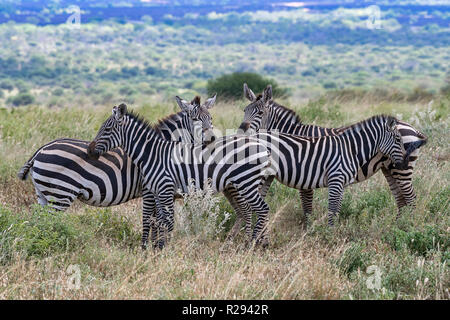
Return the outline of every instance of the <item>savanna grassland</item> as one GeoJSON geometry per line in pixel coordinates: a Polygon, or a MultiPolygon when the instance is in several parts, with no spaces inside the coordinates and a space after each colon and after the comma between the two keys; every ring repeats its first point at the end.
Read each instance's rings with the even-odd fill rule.
{"type": "MultiPolygon", "coordinates": [[[[416,208],[404,211],[400,220],[395,220],[396,206],[384,177],[379,173],[368,181],[346,188],[341,216],[335,228],[330,229],[326,223],[327,202],[325,189],[316,192],[312,222],[305,231],[302,222],[302,212],[297,191],[274,182],[269,193],[271,246],[268,250],[248,249],[242,236],[230,242],[224,239],[235,218],[231,208],[223,196],[197,192],[177,203],[175,232],[169,245],[161,252],[142,252],[140,248],[141,221],[140,200],[114,207],[102,209],[77,203],[66,213],[51,212],[36,206],[32,184],[16,179],[16,171],[41,144],[58,137],[76,137],[88,140],[94,138],[97,128],[110,112],[110,107],[94,108],[87,107],[52,109],[45,107],[31,107],[1,110],[0,125],[1,138],[0,151],[0,298],[63,299],[70,298],[107,299],[111,298],[194,299],[448,299],[450,282],[448,261],[450,252],[449,165],[450,147],[448,142],[449,98],[437,97],[433,101],[405,102],[371,101],[369,96],[345,102],[325,96],[302,105],[285,100],[307,122],[330,126],[350,123],[377,113],[391,113],[410,122],[427,134],[429,141],[422,149],[416,168],[413,183],[418,196],[416,208]],[[371,290],[367,283],[376,283],[371,265],[380,273],[380,289],[371,290]],[[80,270],[81,277],[78,289],[73,287],[75,270],[80,270]]],[[[244,100],[230,104],[220,103],[212,109],[214,124],[221,130],[237,128],[243,116],[244,100]]],[[[134,109],[153,121],[178,109],[176,103],[132,105],[134,109]]]]}
{"type": "MultiPolygon", "coordinates": [[[[450,146],[449,142],[450,108],[450,8],[442,1],[380,1],[380,28],[368,28],[367,21],[370,12],[358,1],[335,1],[340,6],[294,8],[286,7],[268,7],[273,1],[203,1],[167,1],[173,7],[143,8],[141,1],[76,1],[82,10],[80,27],[64,24],[69,14],[65,9],[72,1],[28,1],[0,1],[0,299],[450,299],[450,146]],[[31,181],[18,181],[17,171],[40,146],[56,138],[68,137],[89,140],[93,139],[100,125],[110,114],[112,106],[123,102],[152,122],[179,110],[173,96],[191,99],[196,95],[212,95],[210,81],[234,72],[256,73],[277,83],[284,96],[275,100],[295,110],[304,122],[333,127],[343,126],[380,113],[390,114],[410,123],[428,136],[428,143],[420,149],[413,180],[417,196],[416,208],[406,208],[397,221],[395,202],[383,175],[378,173],[366,182],[350,186],[345,191],[340,218],[333,229],[327,226],[327,189],[316,190],[311,224],[304,228],[299,192],[274,182],[266,199],[270,206],[269,228],[271,245],[268,249],[249,248],[242,234],[232,241],[226,239],[235,217],[231,207],[222,195],[196,192],[177,202],[173,238],[164,250],[143,252],[140,247],[141,227],[141,204],[139,200],[108,208],[95,208],[77,202],[65,213],[38,207],[31,181]],[[152,16],[142,16],[141,12],[160,12],[152,16]],[[235,12],[223,8],[237,5],[235,12]]],[[[238,128],[243,118],[242,83],[238,83],[238,96],[228,101],[219,94],[212,112],[214,127],[224,134],[238,128]]]]}

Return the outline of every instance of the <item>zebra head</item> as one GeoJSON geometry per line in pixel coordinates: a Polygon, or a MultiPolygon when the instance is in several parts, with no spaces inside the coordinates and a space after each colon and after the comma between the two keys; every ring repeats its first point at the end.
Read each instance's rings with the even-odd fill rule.
{"type": "Polygon", "coordinates": [[[200,103],[200,97],[196,96],[189,104],[186,100],[181,99],[180,97],[176,96],[177,103],[183,112],[184,111],[188,116],[189,122],[187,126],[194,136],[194,140],[203,142],[207,144],[214,141],[216,137],[213,132],[213,127],[211,114],[209,113],[209,109],[213,107],[215,103],[216,99],[216,93],[214,96],[206,100],[207,101],[203,104],[200,103]]]}
{"type": "Polygon", "coordinates": [[[263,92],[263,94],[256,96],[250,88],[244,82],[244,95],[250,102],[244,110],[244,119],[239,128],[241,130],[245,133],[250,129],[250,132],[257,132],[261,129],[265,129],[265,124],[269,110],[270,106],[273,101],[272,90],[272,86],[268,85],[263,92]]]}
{"type": "Polygon", "coordinates": [[[401,135],[397,127],[399,121],[393,117],[389,116],[387,117],[381,117],[385,119],[384,126],[384,130],[382,130],[381,141],[379,145],[379,151],[385,155],[389,157],[393,164],[396,169],[404,169],[405,165],[404,160],[406,152],[405,151],[404,146],[401,135]]]}
{"type": "Polygon", "coordinates": [[[118,106],[114,106],[112,111],[112,115],[104,122],[94,140],[89,144],[88,149],[88,156],[95,159],[107,152],[115,148],[122,146],[123,126],[122,127],[124,116],[127,112],[127,106],[123,103],[118,106]]]}

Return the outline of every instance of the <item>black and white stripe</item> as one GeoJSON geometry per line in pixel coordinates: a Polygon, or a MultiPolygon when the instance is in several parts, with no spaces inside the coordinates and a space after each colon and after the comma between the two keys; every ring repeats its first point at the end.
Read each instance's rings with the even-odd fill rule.
{"type": "Polygon", "coordinates": [[[146,246],[150,227],[152,231],[152,240],[154,244],[161,248],[165,243],[167,235],[173,228],[174,220],[173,215],[174,195],[179,192],[188,192],[193,182],[196,188],[203,189],[210,180],[213,191],[220,192],[232,187],[238,195],[236,201],[240,207],[249,207],[258,217],[253,233],[253,238],[264,243],[266,238],[265,229],[269,208],[259,193],[259,188],[266,176],[266,171],[270,164],[268,149],[255,139],[243,136],[226,137],[205,145],[194,145],[162,140],[148,123],[132,113],[128,113],[125,104],[113,108],[113,115],[104,122],[95,138],[91,143],[88,150],[91,156],[101,155],[117,147],[122,147],[139,169],[143,178],[143,189],[150,191],[153,196],[144,196],[143,217],[145,221],[142,240],[144,248],[146,246]]]}
{"type": "MultiPolygon", "coordinates": [[[[21,169],[18,175],[20,179],[25,180],[30,172],[37,196],[40,205],[49,205],[58,210],[66,210],[76,198],[89,205],[103,207],[117,205],[142,196],[142,183],[139,169],[131,160],[122,149],[117,148],[106,153],[97,159],[88,158],[87,151],[89,142],[75,139],[58,139],[40,147],[21,169]]],[[[212,134],[212,121],[208,109],[214,105],[215,95],[201,106],[199,97],[195,97],[191,103],[176,97],[177,102],[182,111],[167,117],[159,121],[155,128],[159,136],[167,140],[190,142],[202,142],[202,137],[208,142],[215,138],[212,134]]]]}
{"type": "MultiPolygon", "coordinates": [[[[252,102],[245,109],[244,119],[240,127],[243,131],[257,132],[261,129],[303,136],[316,137],[340,134],[347,127],[337,128],[325,128],[314,125],[303,124],[298,116],[294,111],[278,104],[273,101],[271,88],[270,84],[264,91],[263,94],[257,97],[244,83],[244,96],[252,102]]],[[[400,132],[406,153],[402,169],[396,169],[388,158],[381,153],[376,154],[360,168],[356,177],[354,183],[365,181],[381,169],[387,180],[391,190],[396,200],[399,214],[401,208],[407,205],[414,205],[414,201],[416,197],[412,184],[412,175],[419,152],[419,148],[426,143],[427,137],[422,133],[407,123],[402,121],[398,121],[397,129],[400,132]]],[[[306,215],[312,212],[312,206],[313,190],[300,190],[303,210],[306,215]]]]}
{"type": "Polygon", "coordinates": [[[324,136],[315,138],[272,132],[261,132],[252,136],[264,143],[271,153],[271,168],[272,172],[260,192],[264,197],[274,177],[287,186],[301,190],[311,190],[323,187],[329,187],[329,207],[328,214],[329,224],[333,226],[334,218],[340,211],[343,192],[344,187],[356,181],[359,170],[379,152],[386,156],[397,166],[402,166],[405,153],[400,134],[397,129],[397,119],[388,116],[379,115],[350,126],[338,134],[331,136],[324,136]]]}

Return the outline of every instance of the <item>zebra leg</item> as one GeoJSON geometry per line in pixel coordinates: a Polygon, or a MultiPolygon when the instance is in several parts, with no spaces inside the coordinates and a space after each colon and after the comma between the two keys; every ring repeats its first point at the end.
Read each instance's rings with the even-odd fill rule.
{"type": "Polygon", "coordinates": [[[266,247],[269,245],[269,240],[267,234],[267,227],[269,207],[262,196],[257,189],[253,188],[248,188],[246,191],[240,190],[237,186],[236,189],[239,194],[238,201],[244,201],[248,204],[252,211],[257,214],[257,220],[253,232],[252,239],[256,241],[257,244],[266,247]]]}
{"type": "Polygon", "coordinates": [[[232,199],[232,201],[236,203],[236,208],[240,213],[240,221],[233,226],[232,235],[233,237],[236,236],[239,229],[243,219],[245,222],[245,232],[248,239],[251,240],[252,238],[252,210],[244,197],[242,197],[240,193],[233,188],[233,193],[229,195],[232,199]]]}
{"type": "Polygon", "coordinates": [[[398,212],[398,216],[402,207],[406,206],[406,202],[401,189],[400,188],[398,183],[398,179],[396,179],[392,176],[391,171],[385,168],[385,167],[381,167],[382,171],[389,185],[391,192],[393,195],[395,199],[397,206],[398,212]]]}
{"type": "Polygon", "coordinates": [[[314,190],[310,189],[306,190],[301,190],[299,191],[304,215],[304,222],[306,228],[308,222],[308,218],[312,213],[313,198],[314,190]]]}
{"type": "Polygon", "coordinates": [[[233,186],[228,186],[224,192],[224,194],[232,206],[235,211],[236,215],[236,220],[230,233],[230,238],[236,237],[240,230],[243,221],[245,221],[245,231],[248,237],[251,238],[251,230],[252,214],[251,209],[246,201],[239,194],[233,186]]]}
{"type": "Polygon", "coordinates": [[[328,225],[333,227],[335,217],[339,214],[341,207],[344,189],[342,180],[337,179],[336,180],[330,181],[328,185],[328,225]]]}
{"type": "Polygon", "coordinates": [[[161,190],[158,195],[156,201],[156,207],[157,211],[156,218],[156,223],[159,233],[154,246],[162,249],[165,245],[165,244],[169,239],[169,233],[173,230],[174,224],[174,188],[166,188],[165,190],[161,190]]]}
{"type": "Polygon", "coordinates": [[[406,205],[410,206],[415,207],[416,194],[413,187],[411,179],[401,179],[403,180],[398,180],[397,183],[402,192],[403,197],[405,200],[406,205]]]}
{"type": "Polygon", "coordinates": [[[259,192],[261,196],[265,199],[272,183],[274,179],[274,176],[270,176],[265,179],[264,179],[259,188],[259,192]]]}
{"type": "MultiPolygon", "coordinates": [[[[411,178],[408,178],[404,179],[397,179],[397,185],[398,185],[403,197],[405,204],[405,205],[410,206],[413,208],[415,208],[416,193],[415,192],[412,183],[411,178]]],[[[397,214],[397,219],[401,216],[401,212],[400,207],[397,214]]]]}
{"type": "Polygon", "coordinates": [[[155,242],[157,237],[156,220],[155,222],[156,214],[156,205],[155,198],[153,193],[146,190],[143,194],[143,227],[142,240],[141,245],[143,250],[147,249],[148,243],[149,232],[151,227],[152,233],[152,242],[155,238],[155,242]]]}
{"type": "MultiPolygon", "coordinates": [[[[242,224],[242,220],[245,219],[245,227],[246,233],[249,237],[251,236],[252,214],[252,210],[249,206],[246,200],[241,197],[234,187],[227,187],[228,195],[225,193],[226,196],[235,210],[237,217],[234,225],[230,233],[232,237],[235,237],[238,233],[242,224]],[[238,204],[233,205],[237,200],[239,198],[238,204]],[[241,211],[240,215],[237,211],[241,211]]],[[[263,179],[259,187],[259,192],[261,196],[262,196],[264,200],[266,196],[271,184],[274,180],[274,176],[270,176],[266,179],[263,179]]]]}

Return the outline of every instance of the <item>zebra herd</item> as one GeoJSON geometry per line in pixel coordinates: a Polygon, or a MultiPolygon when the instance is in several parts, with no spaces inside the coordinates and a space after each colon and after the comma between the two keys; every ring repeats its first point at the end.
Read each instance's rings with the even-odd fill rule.
{"type": "Polygon", "coordinates": [[[92,142],[70,139],[58,139],[39,148],[20,170],[18,176],[24,181],[30,173],[39,204],[65,211],[76,198],[92,206],[113,206],[142,196],[143,202],[143,219],[142,248],[147,248],[149,236],[154,247],[163,248],[174,226],[174,199],[189,190],[192,185],[200,190],[209,186],[216,192],[223,192],[235,211],[237,219],[231,234],[236,235],[245,221],[245,235],[264,247],[268,245],[267,225],[269,210],[265,198],[272,181],[276,179],[283,184],[299,190],[304,215],[307,219],[312,211],[313,189],[328,187],[328,222],[331,226],[340,211],[344,186],[365,180],[381,169],[386,178],[397,203],[398,211],[405,205],[414,205],[415,195],[412,185],[412,174],[420,147],[426,143],[427,137],[408,124],[390,116],[378,115],[349,126],[337,128],[326,128],[303,124],[295,112],[274,102],[270,84],[258,97],[244,83],[244,95],[251,102],[245,109],[244,118],[237,134],[217,138],[213,133],[212,119],[209,110],[215,104],[216,96],[210,98],[202,105],[198,96],[190,102],[175,97],[181,111],[167,117],[152,125],[122,104],[113,108],[112,114],[103,124],[92,142]],[[252,214],[258,216],[252,228],[252,214]]]}

